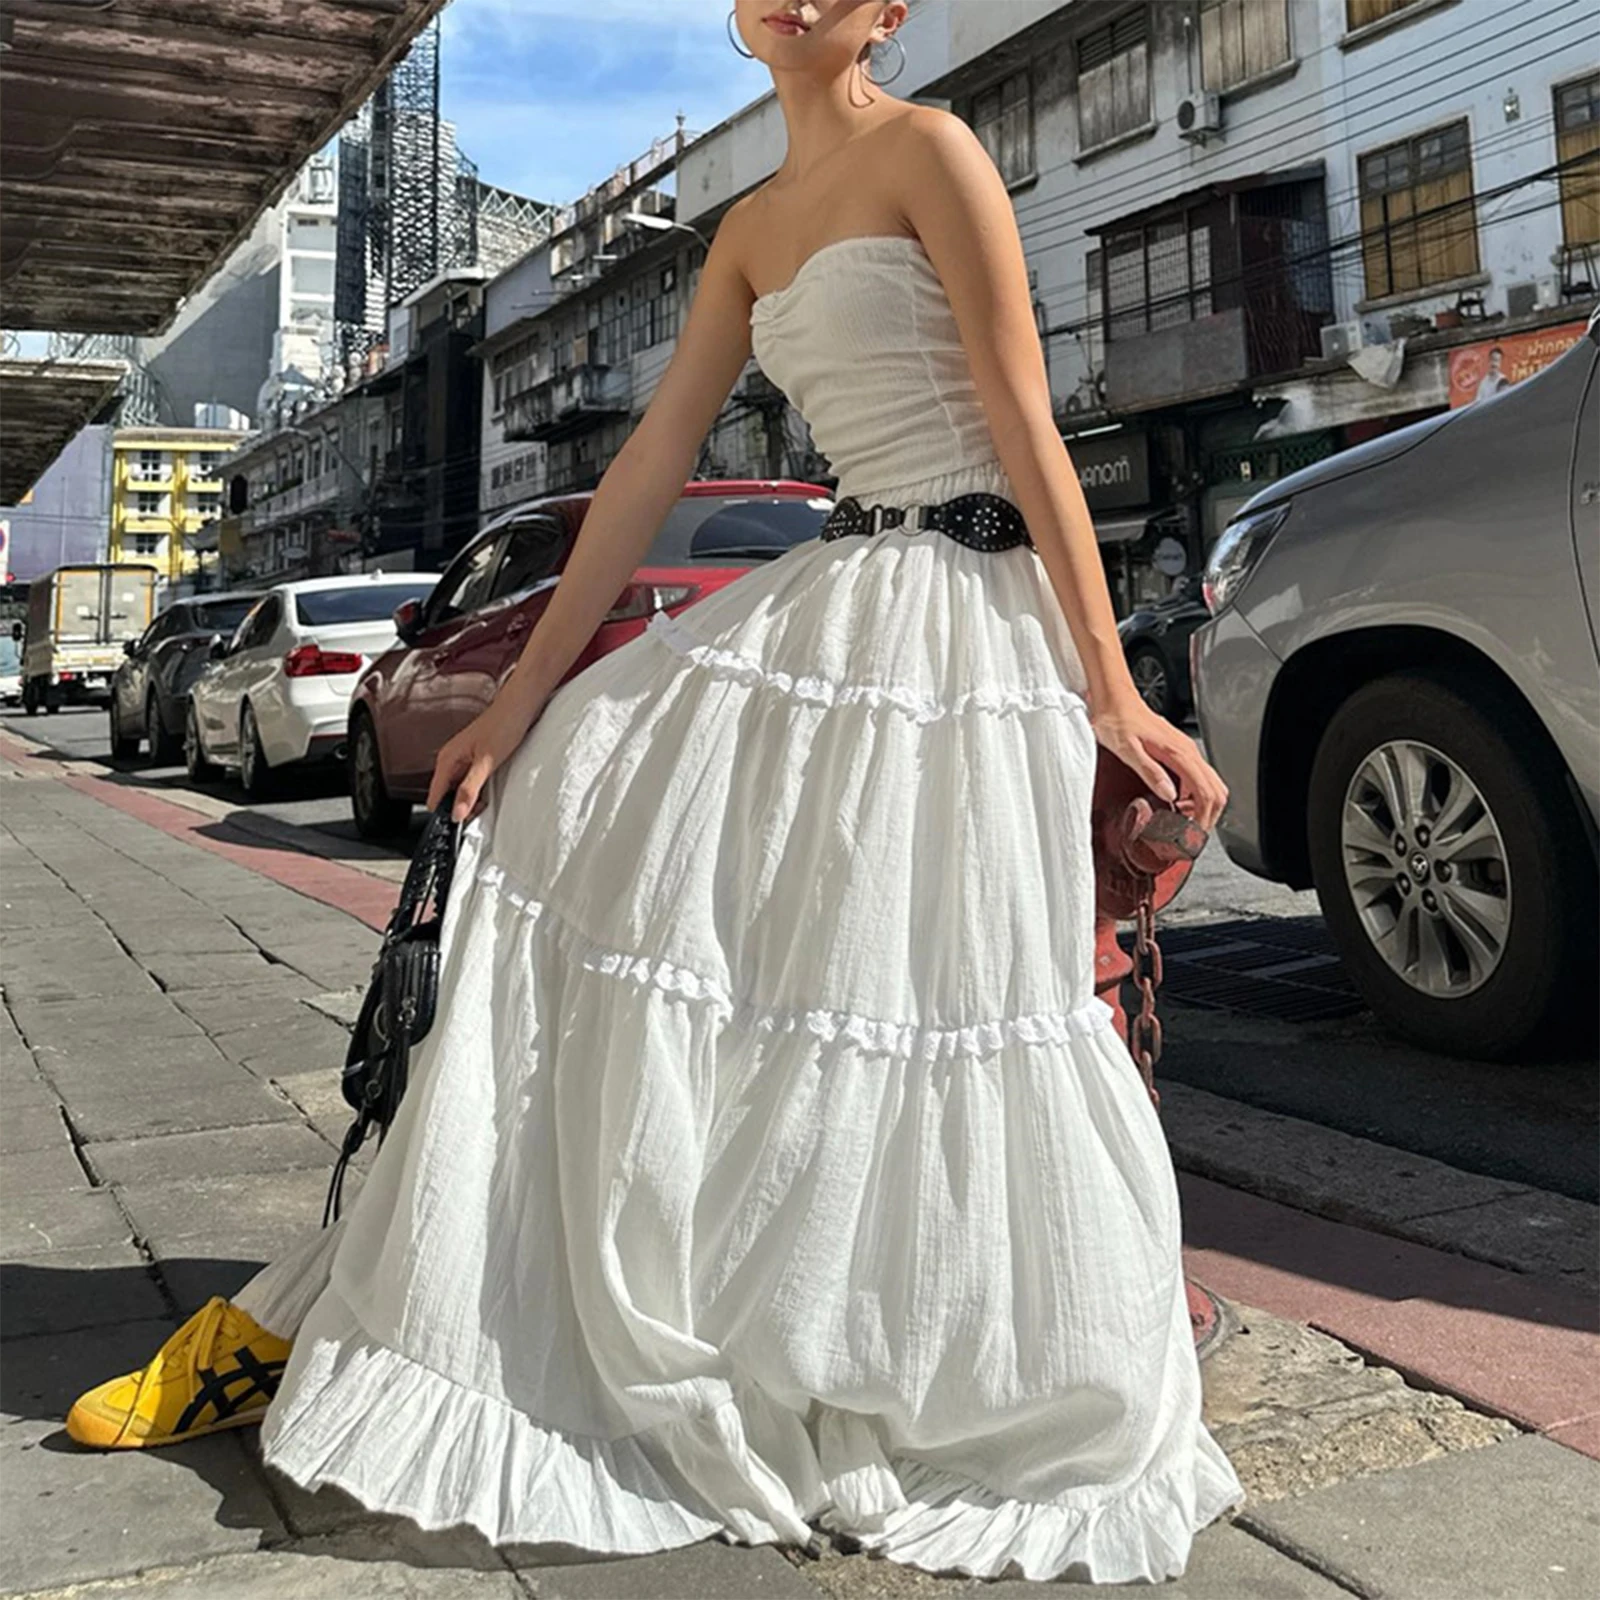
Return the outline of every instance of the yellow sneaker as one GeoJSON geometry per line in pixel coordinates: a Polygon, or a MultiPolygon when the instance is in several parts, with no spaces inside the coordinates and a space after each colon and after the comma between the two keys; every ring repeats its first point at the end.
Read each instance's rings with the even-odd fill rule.
{"type": "Polygon", "coordinates": [[[101,1449],[155,1447],[258,1422],[277,1389],[291,1344],[266,1332],[244,1312],[222,1297],[214,1297],[177,1330],[144,1368],[102,1384],[77,1399],[66,1420],[67,1434],[79,1443],[101,1449]]]}

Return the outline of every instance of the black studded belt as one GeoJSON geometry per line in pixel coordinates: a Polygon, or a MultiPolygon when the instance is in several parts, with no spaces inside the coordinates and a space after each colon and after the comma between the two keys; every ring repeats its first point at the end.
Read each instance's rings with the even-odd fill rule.
{"type": "Polygon", "coordinates": [[[1020,509],[1006,497],[986,492],[964,494],[940,503],[915,503],[911,505],[863,504],[853,495],[838,501],[821,526],[820,537],[827,540],[852,535],[874,535],[885,528],[901,528],[909,534],[929,530],[942,532],[970,548],[992,551],[1033,543],[1020,509]]]}

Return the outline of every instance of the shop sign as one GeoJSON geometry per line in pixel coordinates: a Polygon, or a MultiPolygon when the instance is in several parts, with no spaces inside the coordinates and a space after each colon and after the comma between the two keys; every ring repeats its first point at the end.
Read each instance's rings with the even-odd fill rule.
{"type": "Polygon", "coordinates": [[[1091,511],[1106,511],[1147,505],[1151,501],[1148,436],[1141,431],[1115,435],[1094,436],[1064,441],[1091,511]]]}
{"type": "Polygon", "coordinates": [[[1455,348],[1451,351],[1449,365],[1449,403],[1453,409],[1486,399],[1549,365],[1585,335],[1586,323],[1576,322],[1455,348]]]}

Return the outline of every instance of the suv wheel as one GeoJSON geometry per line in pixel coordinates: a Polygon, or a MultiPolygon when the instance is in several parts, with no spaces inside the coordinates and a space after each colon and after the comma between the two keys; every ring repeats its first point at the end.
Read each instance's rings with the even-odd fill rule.
{"type": "Polygon", "coordinates": [[[128,760],[136,758],[139,754],[140,740],[137,735],[129,735],[126,729],[119,699],[113,691],[109,709],[109,730],[110,752],[113,760],[128,760]]]}
{"type": "Polygon", "coordinates": [[[393,798],[388,792],[382,769],[381,753],[371,715],[359,710],[352,718],[348,758],[348,775],[354,819],[360,835],[371,840],[391,840],[407,832],[413,807],[411,802],[393,798]]]}
{"type": "Polygon", "coordinates": [[[167,727],[160,710],[159,696],[152,690],[147,700],[145,715],[145,727],[152,763],[159,766],[174,766],[182,757],[182,740],[167,727]]]}
{"type": "Polygon", "coordinates": [[[189,779],[196,784],[215,780],[219,775],[219,768],[205,755],[195,708],[191,701],[185,720],[184,749],[184,763],[189,779]]]}
{"type": "Polygon", "coordinates": [[[1135,686],[1144,702],[1158,714],[1170,720],[1175,717],[1180,708],[1166,661],[1159,649],[1148,641],[1131,646],[1127,656],[1128,667],[1135,686]]]}
{"type": "Polygon", "coordinates": [[[1397,674],[1365,686],[1346,701],[1329,724],[1313,764],[1308,807],[1309,851],[1318,898],[1353,980],[1375,1012],[1398,1034],[1429,1048],[1470,1058],[1503,1059],[1554,1039],[1593,973],[1593,858],[1570,799],[1561,765],[1521,706],[1490,683],[1472,683],[1460,692],[1422,674],[1397,674]]]}
{"type": "Polygon", "coordinates": [[[264,752],[255,715],[251,706],[247,702],[241,710],[239,734],[239,780],[245,793],[251,800],[261,800],[269,795],[273,787],[273,774],[264,752]]]}

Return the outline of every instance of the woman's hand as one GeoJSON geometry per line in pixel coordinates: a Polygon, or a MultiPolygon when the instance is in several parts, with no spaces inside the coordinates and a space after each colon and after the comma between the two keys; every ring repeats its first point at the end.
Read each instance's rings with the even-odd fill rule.
{"type": "Polygon", "coordinates": [[[430,810],[436,808],[453,788],[456,795],[451,815],[456,822],[465,822],[483,809],[482,791],[489,777],[516,751],[544,706],[545,700],[530,701],[507,684],[484,711],[443,746],[436,761],[427,803],[430,810]]]}
{"type": "Polygon", "coordinates": [[[1125,762],[1157,795],[1180,806],[1209,832],[1227,803],[1228,792],[1219,775],[1206,761],[1194,740],[1149,708],[1136,692],[1131,692],[1092,716],[1091,721],[1099,744],[1125,762]]]}

